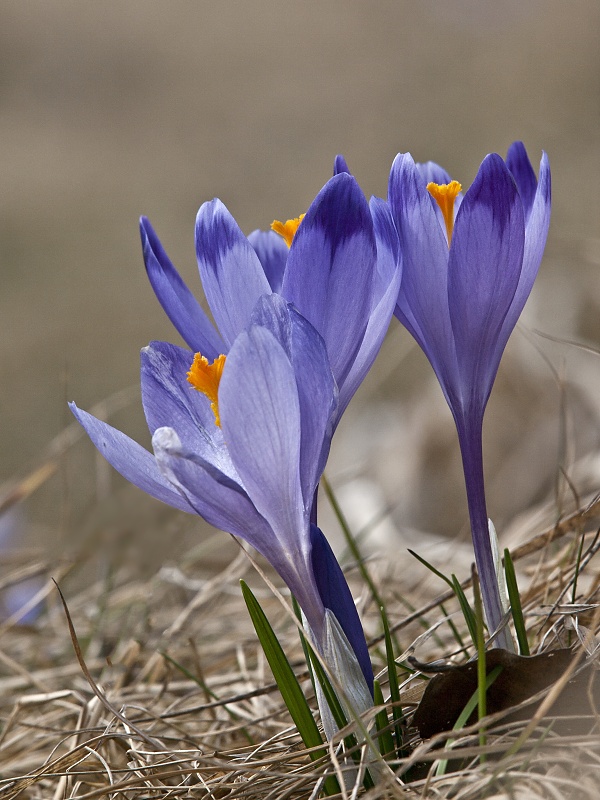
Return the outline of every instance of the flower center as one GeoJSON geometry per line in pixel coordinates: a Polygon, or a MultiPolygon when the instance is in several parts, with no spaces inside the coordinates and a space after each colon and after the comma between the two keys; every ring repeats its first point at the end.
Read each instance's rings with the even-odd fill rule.
{"type": "Polygon", "coordinates": [[[290,219],[283,223],[275,219],[271,225],[272,230],[283,237],[288,247],[291,247],[292,242],[297,230],[305,215],[306,214],[301,214],[298,218],[290,219]]]}
{"type": "Polygon", "coordinates": [[[441,211],[444,218],[446,228],[448,243],[448,247],[450,247],[454,224],[454,206],[457,195],[461,192],[462,188],[461,184],[454,180],[447,184],[438,185],[432,182],[427,185],[427,189],[437,203],[441,211]]]}
{"type": "Polygon", "coordinates": [[[218,403],[218,389],[226,358],[226,356],[222,354],[217,357],[212,364],[209,364],[207,358],[196,352],[193,362],[187,375],[187,381],[191,384],[193,388],[203,393],[211,402],[211,409],[215,417],[215,424],[220,428],[220,421],[218,403]]]}

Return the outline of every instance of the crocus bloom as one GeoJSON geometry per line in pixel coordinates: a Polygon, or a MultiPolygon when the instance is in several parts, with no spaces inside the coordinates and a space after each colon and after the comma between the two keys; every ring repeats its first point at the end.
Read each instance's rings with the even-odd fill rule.
{"type": "MultiPolygon", "coordinates": [[[[314,644],[346,690],[354,708],[361,712],[371,705],[373,676],[363,631],[345,578],[322,532],[311,521],[313,500],[327,453],[339,396],[324,343],[311,324],[278,294],[264,294],[248,316],[246,329],[228,336],[228,355],[190,369],[192,357],[187,349],[156,341],[141,352],[142,401],[152,439],[154,456],[119,431],[72,405],[73,412],[101,453],[127,479],[155,497],[185,511],[198,514],[213,525],[245,540],[259,551],[277,571],[300,603],[314,644]]],[[[233,313],[223,327],[233,326],[233,313]]]]}
{"type": "MultiPolygon", "coordinates": [[[[504,348],[531,290],[542,256],[550,219],[550,170],[546,154],[542,155],[538,183],[522,142],[511,145],[505,162],[497,153],[486,156],[472,185],[462,198],[459,186],[436,164],[416,165],[409,154],[398,154],[391,169],[388,200],[399,239],[403,262],[403,274],[395,314],[415,338],[433,366],[455,420],[462,454],[474,548],[489,629],[497,629],[503,617],[489,539],[483,475],[482,434],[483,416],[504,348]]],[[[510,648],[510,637],[503,631],[496,641],[510,648]]]]}
{"type": "Polygon", "coordinates": [[[140,224],[145,263],[149,278],[161,305],[188,346],[211,361],[228,351],[236,337],[247,325],[259,297],[275,291],[292,303],[323,337],[339,392],[339,400],[333,422],[334,429],[349,401],[367,373],[380,347],[392,316],[400,281],[398,250],[391,219],[382,213],[372,216],[363,194],[353,177],[344,173],[335,175],[318,194],[298,226],[276,225],[290,244],[274,232],[255,231],[246,238],[222,202],[216,199],[202,205],[196,218],[196,253],[204,293],[217,328],[213,325],[172,264],[148,220],[142,217],[140,224]]]}

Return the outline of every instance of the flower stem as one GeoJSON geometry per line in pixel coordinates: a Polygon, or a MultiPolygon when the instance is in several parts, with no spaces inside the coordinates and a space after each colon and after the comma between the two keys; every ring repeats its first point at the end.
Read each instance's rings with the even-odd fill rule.
{"type": "MultiPolygon", "coordinates": [[[[502,607],[490,539],[485,494],[482,441],[482,417],[474,421],[465,419],[456,421],[462,457],[473,544],[477,569],[479,576],[484,607],[490,634],[497,630],[502,623],[504,612],[502,607]]],[[[494,641],[495,646],[514,652],[514,646],[509,631],[505,628],[499,632],[494,641]]]]}

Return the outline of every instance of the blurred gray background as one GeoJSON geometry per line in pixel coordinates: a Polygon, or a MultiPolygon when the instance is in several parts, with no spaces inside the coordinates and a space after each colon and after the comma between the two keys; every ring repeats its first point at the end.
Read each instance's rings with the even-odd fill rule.
{"type": "MultiPolygon", "coordinates": [[[[410,151],[417,160],[436,160],[467,187],[486,152],[504,152],[513,139],[523,139],[536,169],[543,148],[549,153],[553,175],[553,217],[546,257],[525,316],[526,326],[600,347],[599,145],[600,5],[597,0],[387,0],[375,2],[131,2],[109,3],[3,0],[0,11],[0,319],[0,482],[22,475],[37,464],[52,439],[70,422],[66,401],[74,398],[83,409],[138,381],[138,352],[151,338],[179,342],[145,278],[137,225],[139,214],[148,214],[174,263],[192,286],[198,287],[193,240],[195,214],[200,203],[219,195],[246,232],[301,213],[330,175],[335,154],[343,152],[366,194],[385,195],[388,170],[397,151],[410,151]]],[[[440,391],[422,355],[395,321],[382,355],[348,413],[332,453],[331,474],[357,525],[389,507],[396,530],[426,530],[449,535],[464,529],[466,513],[455,433],[440,391]]],[[[551,492],[559,467],[597,449],[600,362],[595,356],[524,332],[513,335],[486,420],[486,459],[490,512],[502,526],[551,492]],[[567,384],[565,395],[539,352],[540,348],[567,384]]],[[[49,481],[30,502],[29,518],[44,529],[60,528],[65,506],[90,503],[94,496],[84,476],[95,470],[91,445],[80,443],[67,471],[49,481]]],[[[142,442],[149,442],[137,399],[114,419],[142,442]]],[[[142,494],[125,488],[137,509],[142,494]]]]}

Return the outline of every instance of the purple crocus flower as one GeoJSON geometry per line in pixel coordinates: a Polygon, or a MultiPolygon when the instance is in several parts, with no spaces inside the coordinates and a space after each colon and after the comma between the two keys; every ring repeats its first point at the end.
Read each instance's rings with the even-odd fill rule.
{"type": "MultiPolygon", "coordinates": [[[[451,182],[447,173],[435,164],[416,165],[409,153],[397,155],[390,173],[388,201],[398,234],[403,263],[403,274],[395,314],[415,338],[433,366],[456,423],[462,455],[474,548],[489,629],[496,631],[503,617],[489,536],[484,487],[482,447],[483,416],[504,348],[530,293],[542,256],[549,224],[551,197],[550,170],[547,155],[542,155],[538,183],[522,143],[516,142],[510,148],[505,162],[497,153],[486,156],[472,185],[462,198],[459,183],[451,182]]],[[[503,630],[496,639],[501,646],[511,647],[510,636],[503,630]]]]}
{"type": "Polygon", "coordinates": [[[336,174],[320,191],[304,216],[288,248],[284,240],[274,232],[255,231],[246,238],[222,202],[216,199],[202,205],[196,219],[196,253],[204,293],[216,324],[215,328],[172,264],[148,220],[142,217],[140,225],[144,256],[148,276],[161,305],[188,346],[211,361],[228,351],[236,337],[246,327],[259,296],[276,292],[292,303],[323,337],[339,392],[339,400],[333,423],[334,429],[343,412],[374,361],[392,317],[400,281],[398,250],[391,217],[380,214],[373,220],[364,195],[351,174],[336,174]]]}
{"type": "Polygon", "coordinates": [[[229,340],[228,354],[204,375],[195,375],[190,351],[164,342],[153,342],[141,352],[142,402],[152,437],[153,455],[119,431],[72,405],[71,409],[101,453],[127,479],[151,495],[179,509],[202,516],[206,521],[250,543],[271,563],[300,603],[313,642],[348,693],[353,705],[361,712],[372,704],[373,673],[360,621],[345,578],[322,532],[311,521],[313,500],[327,454],[339,396],[322,336],[291,305],[276,293],[261,295],[243,330],[229,340]]]}

